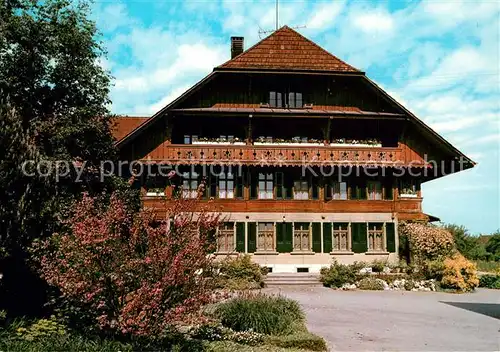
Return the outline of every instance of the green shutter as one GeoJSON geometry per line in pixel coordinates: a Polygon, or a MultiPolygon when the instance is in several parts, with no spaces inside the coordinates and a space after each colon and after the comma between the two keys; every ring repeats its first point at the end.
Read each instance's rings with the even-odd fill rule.
{"type": "Polygon", "coordinates": [[[284,199],[285,196],[284,191],[284,184],[283,186],[284,177],[283,172],[277,172],[275,173],[276,185],[276,198],[279,199],[284,199]]]}
{"type": "Polygon", "coordinates": [[[276,223],[276,240],[277,252],[281,253],[285,253],[287,252],[285,242],[284,240],[286,228],[285,230],[285,223],[280,222],[282,223],[276,223]]]}
{"type": "Polygon", "coordinates": [[[209,195],[209,196],[214,198],[218,198],[217,191],[217,177],[213,175],[211,175],[210,178],[209,195]]]}
{"type": "Polygon", "coordinates": [[[352,248],[353,253],[363,253],[367,252],[367,227],[366,223],[351,223],[352,248]]]}
{"type": "Polygon", "coordinates": [[[330,223],[323,223],[323,252],[326,253],[330,253],[332,250],[332,224],[330,223]]]}
{"type": "Polygon", "coordinates": [[[312,248],[313,252],[317,253],[321,253],[321,223],[312,223],[312,248]]]}
{"type": "Polygon", "coordinates": [[[247,247],[248,249],[248,253],[253,253],[257,250],[256,249],[257,227],[255,222],[250,222],[248,223],[247,224],[248,228],[247,226],[248,233],[247,231],[248,239],[247,247]]]}
{"type": "Polygon", "coordinates": [[[287,252],[292,252],[293,250],[293,223],[284,223],[284,251],[287,252]]]}
{"type": "Polygon", "coordinates": [[[248,176],[248,182],[250,189],[250,199],[257,199],[257,193],[258,177],[257,175],[249,173],[248,176]]]}
{"type": "Polygon", "coordinates": [[[393,186],[392,181],[388,181],[390,182],[386,182],[385,187],[385,199],[388,200],[392,200],[393,198],[393,186]]]}
{"type": "Polygon", "coordinates": [[[236,224],[236,251],[240,253],[244,253],[245,251],[245,223],[239,222],[237,223],[236,224]]]}
{"type": "Polygon", "coordinates": [[[235,183],[236,193],[236,198],[241,199],[243,199],[244,195],[244,189],[243,180],[241,176],[236,176],[235,179],[236,185],[235,183]]]}
{"type": "Polygon", "coordinates": [[[393,223],[386,223],[386,227],[387,251],[392,253],[396,252],[395,235],[395,224],[393,223]]]}

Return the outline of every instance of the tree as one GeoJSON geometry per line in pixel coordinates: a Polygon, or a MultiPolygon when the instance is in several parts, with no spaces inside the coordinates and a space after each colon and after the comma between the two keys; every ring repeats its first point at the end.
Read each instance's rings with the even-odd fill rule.
{"type": "Polygon", "coordinates": [[[104,206],[95,198],[86,195],[76,206],[73,216],[66,222],[67,228],[63,231],[39,242],[35,247],[42,277],[59,290],[65,299],[93,314],[93,323],[103,330],[141,336],[158,337],[169,327],[199,315],[201,306],[215,298],[213,289],[215,281],[203,276],[210,270],[213,257],[208,255],[215,244],[211,239],[211,233],[219,225],[220,215],[208,206],[200,208],[197,200],[176,199],[170,202],[165,216],[162,221],[146,210],[132,212],[123,201],[113,195],[109,206],[104,206]]]}
{"type": "Polygon", "coordinates": [[[485,249],[480,243],[478,237],[472,236],[464,226],[460,226],[455,224],[447,224],[442,226],[453,235],[454,240],[457,250],[468,259],[472,259],[475,260],[484,258],[485,254],[485,249]]]}
{"type": "Polygon", "coordinates": [[[19,299],[20,315],[25,313],[26,301],[33,302],[26,289],[25,272],[13,272],[23,267],[26,256],[26,249],[34,238],[45,237],[60,229],[60,219],[66,217],[71,205],[85,191],[91,194],[111,193],[116,188],[124,189],[124,183],[117,179],[109,178],[103,183],[98,176],[101,160],[113,160],[115,153],[110,127],[110,116],[108,111],[110,75],[98,64],[105,54],[94,23],[88,19],[89,7],[85,1],[77,2],[66,0],[2,0],[0,4],[0,141],[0,215],[1,227],[0,240],[8,258],[0,263],[0,270],[4,275],[4,286],[9,286],[9,297],[0,297],[0,304],[19,299]],[[26,162],[32,162],[30,171],[36,171],[36,165],[41,166],[46,175],[35,172],[31,177],[21,171],[26,162]],[[64,177],[57,177],[56,169],[63,173],[70,172],[64,177]],[[79,181],[75,176],[80,173],[79,181]]]}
{"type": "Polygon", "coordinates": [[[500,233],[498,230],[496,233],[492,234],[488,241],[486,245],[486,251],[492,256],[494,260],[500,260],[500,233]]]}

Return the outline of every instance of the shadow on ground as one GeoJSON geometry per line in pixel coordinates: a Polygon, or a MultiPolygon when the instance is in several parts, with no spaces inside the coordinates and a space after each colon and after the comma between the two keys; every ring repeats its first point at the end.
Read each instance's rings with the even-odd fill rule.
{"type": "Polygon", "coordinates": [[[459,302],[450,302],[440,301],[440,303],[448,304],[455,307],[460,308],[477,313],[481,314],[498,319],[500,319],[500,304],[490,303],[481,303],[459,302]]]}

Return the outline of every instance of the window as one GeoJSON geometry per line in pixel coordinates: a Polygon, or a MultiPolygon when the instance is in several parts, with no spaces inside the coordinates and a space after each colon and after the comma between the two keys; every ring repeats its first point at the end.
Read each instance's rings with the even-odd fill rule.
{"type": "Polygon", "coordinates": [[[273,199],[273,174],[271,173],[259,173],[258,182],[258,199],[273,199]]]}
{"type": "Polygon", "coordinates": [[[282,98],[282,93],[280,92],[271,91],[269,95],[269,103],[270,107],[276,107],[280,108],[283,107],[282,98]]]}
{"type": "Polygon", "coordinates": [[[221,174],[219,177],[219,185],[218,198],[223,199],[230,199],[234,198],[234,176],[232,173],[228,172],[228,173],[221,174]]]}
{"type": "Polygon", "coordinates": [[[183,174],[182,189],[182,194],[183,198],[196,198],[198,194],[198,187],[199,183],[198,179],[198,175],[196,172],[192,171],[193,172],[186,172],[183,174]]]}
{"type": "Polygon", "coordinates": [[[368,183],[367,181],[368,195],[368,199],[371,200],[381,200],[382,198],[382,187],[381,182],[377,181],[369,181],[368,183]]]}
{"type": "Polygon", "coordinates": [[[257,251],[275,251],[274,238],[274,223],[258,223],[258,234],[257,247],[257,251]]]}
{"type": "Polygon", "coordinates": [[[384,228],[382,223],[370,223],[368,226],[368,251],[385,251],[384,244],[385,243],[384,238],[384,228]]]}
{"type": "Polygon", "coordinates": [[[330,193],[329,195],[329,199],[342,200],[348,200],[347,182],[332,182],[329,189],[330,193]]]}
{"type": "Polygon", "coordinates": [[[218,139],[222,142],[234,142],[234,135],[220,135],[220,139],[218,139]]]}
{"type": "Polygon", "coordinates": [[[305,200],[309,199],[309,188],[307,180],[302,179],[294,182],[293,197],[294,199],[301,200],[305,200]]]}
{"type": "Polygon", "coordinates": [[[291,92],[288,95],[288,104],[287,104],[289,108],[303,108],[302,93],[299,93],[291,92]]]}
{"type": "Polygon", "coordinates": [[[217,244],[217,252],[233,252],[235,249],[235,240],[234,227],[234,223],[225,223],[219,227],[218,231],[217,244]]]}
{"type": "Polygon", "coordinates": [[[198,136],[196,135],[184,135],[184,144],[192,144],[192,143],[197,141],[198,140],[198,136]]]}
{"type": "Polygon", "coordinates": [[[348,251],[350,242],[349,237],[349,227],[347,223],[333,223],[332,242],[332,251],[348,251]]]}
{"type": "Polygon", "coordinates": [[[293,247],[294,251],[311,251],[310,238],[310,227],[308,223],[294,223],[294,238],[293,247]]]}

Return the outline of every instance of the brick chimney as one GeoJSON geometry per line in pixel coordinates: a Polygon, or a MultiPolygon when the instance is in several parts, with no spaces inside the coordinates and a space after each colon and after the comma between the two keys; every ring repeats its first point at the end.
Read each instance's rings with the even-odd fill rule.
{"type": "Polygon", "coordinates": [[[244,37],[233,37],[235,36],[231,37],[231,59],[232,59],[240,54],[244,51],[244,37]]]}

